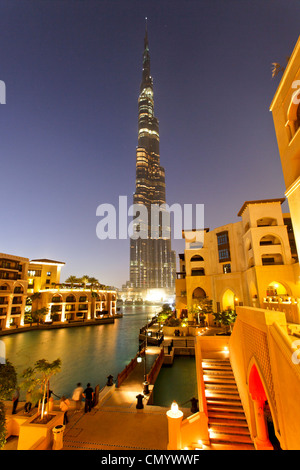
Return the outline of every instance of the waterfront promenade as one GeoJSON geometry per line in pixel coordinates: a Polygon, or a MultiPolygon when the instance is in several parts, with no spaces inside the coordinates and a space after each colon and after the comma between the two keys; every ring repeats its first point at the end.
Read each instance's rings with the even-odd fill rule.
{"type": "MultiPolygon", "coordinates": [[[[103,402],[98,404],[89,414],[73,412],[64,434],[64,445],[63,450],[106,449],[115,450],[166,450],[168,439],[168,425],[166,413],[169,408],[149,405],[146,397],[142,400],[144,409],[137,409],[137,396],[142,395],[144,378],[144,362],[138,364],[120,386],[113,391],[103,402]]],[[[152,346],[148,351],[148,362],[153,363],[160,352],[160,348],[152,346]]],[[[191,414],[190,409],[183,409],[184,415],[187,416],[191,414]]]]}
{"type": "MultiPolygon", "coordinates": [[[[143,409],[137,409],[137,396],[143,393],[144,371],[144,363],[137,363],[135,368],[118,388],[114,384],[107,396],[94,407],[90,413],[84,413],[84,402],[80,412],[76,412],[73,402],[68,413],[69,421],[65,428],[63,442],[63,450],[129,450],[133,451],[140,450],[166,450],[168,439],[168,425],[166,413],[169,408],[148,405],[146,396],[143,400],[143,409]]],[[[3,450],[17,450],[17,438],[10,438],[3,450]]],[[[153,358],[148,357],[148,361],[154,362],[160,351],[159,347],[152,346],[148,352],[153,358]]],[[[22,402],[18,407],[18,414],[24,414],[22,402]]],[[[185,417],[191,414],[190,409],[182,409],[185,417]]],[[[59,401],[54,401],[54,409],[59,410],[59,401]]],[[[11,413],[11,404],[7,403],[7,413],[11,413]]]]}

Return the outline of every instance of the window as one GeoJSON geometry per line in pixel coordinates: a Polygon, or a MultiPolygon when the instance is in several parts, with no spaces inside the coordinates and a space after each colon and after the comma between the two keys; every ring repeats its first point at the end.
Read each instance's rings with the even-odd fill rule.
{"type": "Polygon", "coordinates": [[[228,235],[228,231],[224,231],[217,234],[217,239],[219,258],[219,262],[231,261],[230,252],[229,239],[228,235]]]}
{"type": "Polygon", "coordinates": [[[201,269],[192,269],[191,274],[193,276],[203,276],[205,275],[205,271],[202,267],[201,269]]]}
{"type": "Polygon", "coordinates": [[[223,264],[223,273],[228,274],[226,273],[231,273],[231,264],[229,263],[227,264],[223,264]]]}
{"type": "Polygon", "coordinates": [[[47,272],[47,275],[48,277],[51,276],[51,272],[47,272]]]}
{"type": "Polygon", "coordinates": [[[28,276],[31,277],[40,277],[41,275],[41,270],[28,270],[28,276]]]}
{"type": "Polygon", "coordinates": [[[223,260],[223,261],[228,259],[230,258],[229,251],[228,249],[221,249],[223,250],[219,250],[219,261],[223,260]]]}
{"type": "Polygon", "coordinates": [[[228,243],[228,238],[227,233],[222,234],[218,235],[217,234],[218,241],[218,245],[223,245],[228,243]]]}

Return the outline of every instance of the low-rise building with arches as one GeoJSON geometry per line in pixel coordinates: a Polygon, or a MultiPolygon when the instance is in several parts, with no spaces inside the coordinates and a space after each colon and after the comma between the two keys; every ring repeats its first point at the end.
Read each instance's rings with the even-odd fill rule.
{"type": "MultiPolygon", "coordinates": [[[[182,310],[187,311],[199,303],[199,298],[205,296],[213,301],[213,310],[217,312],[242,306],[260,307],[275,310],[285,311],[290,319],[300,321],[300,287],[298,281],[299,267],[292,229],[289,223],[290,215],[282,212],[282,208],[285,198],[245,201],[238,213],[240,221],[222,226],[210,231],[207,227],[200,235],[198,231],[190,231],[184,232],[186,243],[184,254],[180,254],[180,270],[177,274],[176,287],[176,308],[179,316],[182,310]]],[[[214,322],[212,316],[208,323],[214,322]]]]}
{"type": "Polygon", "coordinates": [[[8,328],[13,325],[18,327],[23,324],[27,292],[28,279],[27,274],[29,262],[28,258],[21,257],[8,254],[0,253],[0,330],[3,329],[8,328]]]}

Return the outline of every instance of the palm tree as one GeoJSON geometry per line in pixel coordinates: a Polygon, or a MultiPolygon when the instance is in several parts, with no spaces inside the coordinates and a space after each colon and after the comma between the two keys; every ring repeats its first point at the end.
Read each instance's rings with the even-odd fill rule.
{"type": "Polygon", "coordinates": [[[22,375],[24,381],[21,385],[22,388],[29,389],[33,392],[38,395],[41,400],[42,397],[41,408],[41,419],[43,419],[45,411],[45,402],[47,397],[47,412],[49,415],[49,398],[50,378],[61,370],[61,360],[57,359],[51,363],[43,359],[36,361],[34,368],[30,367],[25,370],[22,375]]]}
{"type": "Polygon", "coordinates": [[[69,283],[71,284],[71,288],[73,287],[74,283],[78,282],[78,278],[74,275],[70,275],[66,280],[66,281],[64,282],[69,283]]]}
{"type": "Polygon", "coordinates": [[[89,281],[89,276],[87,275],[85,275],[81,277],[80,281],[84,284],[84,288],[86,288],[86,285],[89,281]]]}
{"type": "Polygon", "coordinates": [[[42,307],[42,308],[31,312],[31,314],[33,321],[37,321],[38,325],[40,322],[40,320],[44,320],[44,317],[47,315],[48,311],[46,307],[42,307]]]}
{"type": "Polygon", "coordinates": [[[89,283],[91,288],[92,289],[99,285],[99,283],[98,279],[97,279],[94,277],[89,277],[88,280],[89,283]]]}

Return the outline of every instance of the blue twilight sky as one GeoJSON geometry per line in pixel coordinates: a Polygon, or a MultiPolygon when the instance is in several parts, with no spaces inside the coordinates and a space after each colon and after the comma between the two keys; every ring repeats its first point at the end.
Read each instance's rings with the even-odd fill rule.
{"type": "MultiPolygon", "coordinates": [[[[96,235],[96,208],[103,203],[118,205],[119,195],[127,195],[130,205],[135,187],[135,151],[137,143],[137,102],[141,78],[144,29],[147,15],[156,115],[160,121],[161,163],[166,169],[167,203],[205,204],[205,226],[213,228],[239,220],[237,213],[245,200],[283,197],[285,189],[272,118],[269,106],[280,79],[271,78],[271,64],[275,61],[285,64],[299,36],[300,0],[147,0],[0,0],[0,79],[6,83],[6,104],[0,106],[1,208],[0,251],[30,258],[50,258],[67,263],[62,272],[62,281],[70,274],[95,276],[103,283],[119,287],[129,278],[129,240],[99,240],[96,235]]],[[[185,246],[181,240],[171,244],[178,254],[185,246]]]]}

